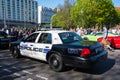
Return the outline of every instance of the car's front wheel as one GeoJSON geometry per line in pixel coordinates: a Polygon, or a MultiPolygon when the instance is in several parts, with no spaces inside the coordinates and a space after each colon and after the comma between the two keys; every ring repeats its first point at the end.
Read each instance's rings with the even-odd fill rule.
{"type": "Polygon", "coordinates": [[[13,58],[20,58],[20,53],[19,49],[15,46],[14,48],[13,46],[12,53],[13,58]]]}
{"type": "Polygon", "coordinates": [[[65,66],[60,55],[56,54],[51,54],[48,60],[48,62],[50,66],[50,68],[57,72],[63,71],[65,67],[65,66]]]}

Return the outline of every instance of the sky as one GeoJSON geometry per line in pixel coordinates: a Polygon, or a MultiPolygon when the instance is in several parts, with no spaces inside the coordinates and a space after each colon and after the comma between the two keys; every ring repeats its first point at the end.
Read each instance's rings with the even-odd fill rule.
{"type": "MultiPolygon", "coordinates": [[[[38,5],[41,6],[47,7],[50,8],[55,8],[59,6],[61,3],[61,5],[64,4],[64,0],[35,0],[38,1],[38,5]]],[[[120,7],[120,0],[112,0],[115,7],[120,7]]]]}
{"type": "Polygon", "coordinates": [[[59,4],[62,4],[60,5],[64,4],[64,0],[35,0],[38,1],[38,5],[41,6],[52,8],[54,8],[58,7],[59,4]]]}

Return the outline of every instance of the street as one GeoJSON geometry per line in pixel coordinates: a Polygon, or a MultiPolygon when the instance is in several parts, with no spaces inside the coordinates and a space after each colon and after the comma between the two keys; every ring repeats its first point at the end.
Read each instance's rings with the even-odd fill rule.
{"type": "Polygon", "coordinates": [[[10,50],[0,50],[0,80],[119,80],[120,78],[120,51],[119,49],[115,49],[115,51],[113,52],[108,51],[108,59],[105,61],[104,62],[102,61],[95,65],[95,67],[91,69],[72,68],[68,68],[66,71],[62,72],[55,72],[52,70],[50,68],[48,64],[48,63],[37,60],[36,60],[29,58],[25,57],[18,59],[13,59],[9,51],[10,50]]]}

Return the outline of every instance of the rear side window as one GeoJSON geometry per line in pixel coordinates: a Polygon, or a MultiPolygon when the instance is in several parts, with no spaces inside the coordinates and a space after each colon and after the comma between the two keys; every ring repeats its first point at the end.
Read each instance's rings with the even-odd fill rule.
{"type": "Polygon", "coordinates": [[[38,43],[41,43],[52,44],[52,35],[49,33],[42,33],[39,39],[38,43]]]}
{"type": "Polygon", "coordinates": [[[59,33],[59,35],[63,43],[68,43],[76,41],[80,41],[83,40],[80,36],[73,32],[62,32],[64,33],[59,33]]]}
{"type": "Polygon", "coordinates": [[[36,39],[39,33],[35,33],[31,35],[27,38],[26,39],[25,41],[28,42],[35,42],[36,39]]]}

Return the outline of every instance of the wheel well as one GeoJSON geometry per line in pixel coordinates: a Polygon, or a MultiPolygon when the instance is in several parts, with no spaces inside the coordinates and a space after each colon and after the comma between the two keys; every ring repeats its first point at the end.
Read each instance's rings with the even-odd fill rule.
{"type": "Polygon", "coordinates": [[[14,45],[13,47],[12,45],[12,50],[11,51],[15,50],[15,48],[19,50],[19,54],[20,52],[20,51],[18,47],[18,45],[14,45]]]}
{"type": "Polygon", "coordinates": [[[48,61],[50,55],[55,53],[56,54],[61,55],[61,53],[57,51],[51,51],[47,53],[46,60],[48,61]]]}

